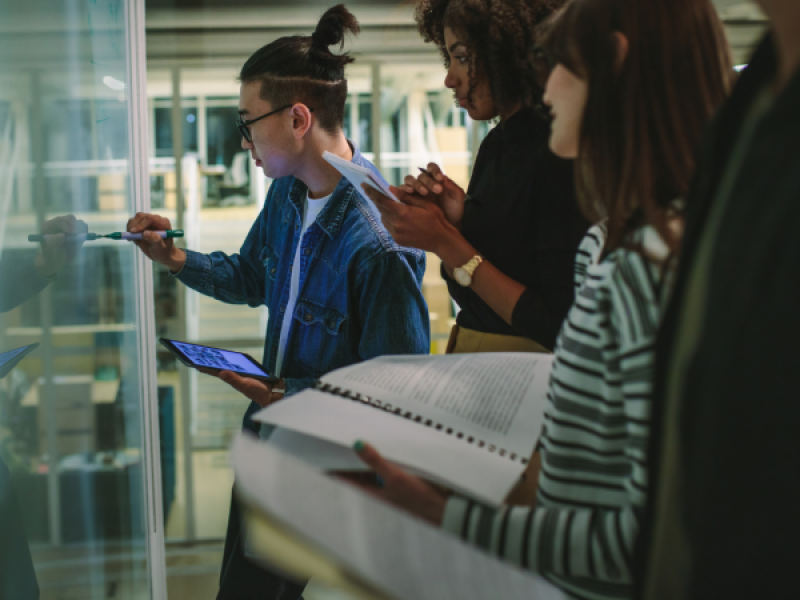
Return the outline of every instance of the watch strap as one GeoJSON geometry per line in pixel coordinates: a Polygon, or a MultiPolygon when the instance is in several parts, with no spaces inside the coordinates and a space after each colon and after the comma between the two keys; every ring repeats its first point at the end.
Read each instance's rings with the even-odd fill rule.
{"type": "Polygon", "coordinates": [[[483,257],[479,254],[477,254],[464,265],[463,265],[462,269],[468,273],[471,278],[477,268],[483,261],[483,257]]]}

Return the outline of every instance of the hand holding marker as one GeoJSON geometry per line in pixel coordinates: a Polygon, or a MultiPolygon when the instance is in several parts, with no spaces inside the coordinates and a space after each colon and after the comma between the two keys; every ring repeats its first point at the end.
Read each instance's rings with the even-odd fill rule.
{"type": "MultiPolygon", "coordinates": [[[[69,235],[65,235],[66,241],[92,241],[104,238],[115,240],[131,241],[143,239],[143,233],[117,232],[104,235],[92,233],[69,235]]],[[[168,230],[164,231],[150,231],[154,234],[157,235],[163,239],[180,238],[184,236],[183,230],[168,230]]],[[[64,234],[32,234],[28,236],[28,242],[40,242],[45,241],[64,234]]]]}

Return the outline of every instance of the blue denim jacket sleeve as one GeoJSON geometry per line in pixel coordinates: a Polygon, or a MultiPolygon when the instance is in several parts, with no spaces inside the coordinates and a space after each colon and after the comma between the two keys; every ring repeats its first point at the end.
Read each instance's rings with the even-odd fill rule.
{"type": "Polygon", "coordinates": [[[356,283],[359,294],[359,311],[363,333],[359,345],[359,355],[362,360],[390,354],[427,354],[430,350],[430,332],[428,308],[420,289],[425,269],[425,257],[423,252],[405,249],[380,254],[361,268],[357,274],[356,283]]]}
{"type": "Polygon", "coordinates": [[[182,283],[203,294],[224,302],[234,304],[247,304],[253,308],[265,304],[264,289],[264,268],[258,256],[262,243],[264,213],[253,225],[238,254],[228,255],[222,252],[213,252],[207,255],[186,249],[186,261],[183,268],[176,276],[182,283]]]}

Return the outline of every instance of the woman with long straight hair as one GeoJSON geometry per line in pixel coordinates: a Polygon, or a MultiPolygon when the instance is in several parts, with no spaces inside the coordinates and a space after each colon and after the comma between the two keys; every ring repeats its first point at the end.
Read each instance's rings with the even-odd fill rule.
{"type": "Polygon", "coordinates": [[[539,572],[574,597],[595,599],[626,598],[632,596],[631,573],[641,513],[648,489],[647,454],[651,408],[654,347],[670,256],[679,249],[680,200],[687,191],[704,125],[728,92],[732,71],[722,26],[710,0],[572,0],[549,30],[543,45],[552,67],[544,98],[553,118],[550,146],[557,155],[576,158],[576,177],[580,206],[589,218],[603,218],[605,223],[589,231],[578,254],[576,273],[577,297],[561,330],[555,350],[544,428],[540,435],[541,466],[536,506],[491,509],[456,495],[447,499],[426,483],[385,462],[371,445],[357,443],[361,456],[387,483],[378,495],[508,560],[539,572]]]}

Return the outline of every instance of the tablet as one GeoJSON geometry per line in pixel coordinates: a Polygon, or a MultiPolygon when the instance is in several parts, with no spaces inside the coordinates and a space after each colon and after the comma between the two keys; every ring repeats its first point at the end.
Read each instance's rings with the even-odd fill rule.
{"type": "Polygon", "coordinates": [[[231,371],[241,376],[272,382],[277,382],[278,378],[268,374],[259,362],[249,355],[244,353],[164,338],[160,338],[160,342],[167,348],[176,355],[183,364],[198,369],[212,371],[216,373],[223,370],[231,371]]]}
{"type": "Polygon", "coordinates": [[[23,347],[1,353],[0,354],[0,378],[4,377],[28,354],[38,347],[40,343],[35,343],[23,347]]]}

